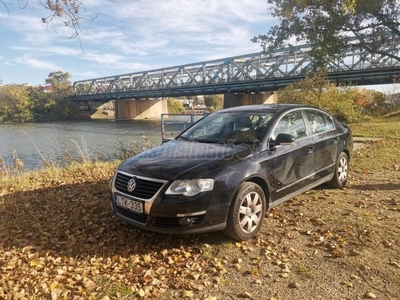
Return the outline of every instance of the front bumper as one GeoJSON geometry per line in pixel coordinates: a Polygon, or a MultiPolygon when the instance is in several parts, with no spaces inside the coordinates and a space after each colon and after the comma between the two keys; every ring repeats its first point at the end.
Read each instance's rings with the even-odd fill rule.
{"type": "Polygon", "coordinates": [[[147,189],[148,183],[152,178],[139,177],[129,174],[121,172],[124,177],[128,176],[122,184],[117,181],[116,176],[110,180],[110,192],[111,200],[110,207],[116,217],[124,222],[139,228],[151,231],[165,233],[185,234],[200,233],[223,230],[226,226],[226,222],[229,206],[227,203],[221,205],[220,196],[215,190],[201,193],[193,197],[177,196],[166,196],[164,193],[167,188],[167,182],[158,183],[162,184],[157,191],[146,199],[138,197],[139,193],[128,193],[124,188],[125,182],[131,178],[135,178],[139,184],[143,184],[147,189]],[[139,213],[118,204],[117,199],[118,195],[143,204],[143,213],[139,213]]]}
{"type": "Polygon", "coordinates": [[[226,226],[226,218],[221,216],[216,216],[211,212],[206,211],[190,212],[159,213],[139,214],[116,204],[114,197],[110,204],[111,209],[118,219],[133,226],[155,232],[165,233],[184,234],[202,233],[223,230],[226,226]]]}

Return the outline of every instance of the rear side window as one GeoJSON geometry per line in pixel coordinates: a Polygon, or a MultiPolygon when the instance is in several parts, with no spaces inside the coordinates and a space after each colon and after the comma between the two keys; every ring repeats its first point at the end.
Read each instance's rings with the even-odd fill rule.
{"type": "Polygon", "coordinates": [[[307,117],[309,125],[310,125],[311,131],[312,134],[326,132],[334,129],[334,126],[332,118],[326,114],[322,112],[315,110],[306,110],[305,113],[307,117]]]}

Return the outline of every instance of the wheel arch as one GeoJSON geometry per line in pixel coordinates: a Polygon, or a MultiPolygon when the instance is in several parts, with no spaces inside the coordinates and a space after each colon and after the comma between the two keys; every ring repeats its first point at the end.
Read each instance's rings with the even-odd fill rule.
{"type": "MultiPolygon", "coordinates": [[[[268,184],[264,178],[257,176],[252,176],[254,177],[249,177],[245,178],[240,182],[236,184],[234,189],[230,195],[229,200],[229,206],[231,205],[236,196],[241,185],[246,182],[251,182],[256,184],[260,186],[262,189],[264,193],[266,202],[266,210],[268,210],[270,206],[271,199],[270,198],[270,189],[268,184]]],[[[229,209],[228,210],[225,217],[227,220],[228,216],[229,209]]]]}
{"type": "Polygon", "coordinates": [[[269,208],[270,200],[270,190],[268,185],[266,181],[260,177],[251,177],[244,181],[245,182],[252,182],[257,184],[263,189],[266,200],[267,209],[269,208]]]}
{"type": "MultiPolygon", "coordinates": [[[[347,155],[349,163],[351,160],[351,154],[349,150],[349,149],[346,148],[341,151],[343,152],[347,155]]],[[[339,154],[340,156],[340,153],[339,154]]]]}

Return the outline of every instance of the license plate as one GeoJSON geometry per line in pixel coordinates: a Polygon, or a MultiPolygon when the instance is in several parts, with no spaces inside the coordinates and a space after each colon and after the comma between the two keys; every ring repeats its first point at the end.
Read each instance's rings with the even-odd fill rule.
{"type": "Polygon", "coordinates": [[[143,203],[129,199],[125,197],[117,195],[117,203],[118,205],[133,211],[137,213],[143,213],[143,203]]]}

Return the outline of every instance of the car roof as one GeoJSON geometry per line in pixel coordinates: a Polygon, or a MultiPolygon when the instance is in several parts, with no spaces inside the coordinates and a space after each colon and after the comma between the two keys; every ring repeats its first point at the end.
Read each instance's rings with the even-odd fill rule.
{"type": "Polygon", "coordinates": [[[252,112],[259,111],[257,112],[264,111],[278,111],[291,109],[295,108],[299,108],[310,107],[310,106],[301,105],[297,104],[261,104],[259,105],[249,105],[239,106],[228,108],[218,111],[218,113],[233,112],[252,112]]]}

